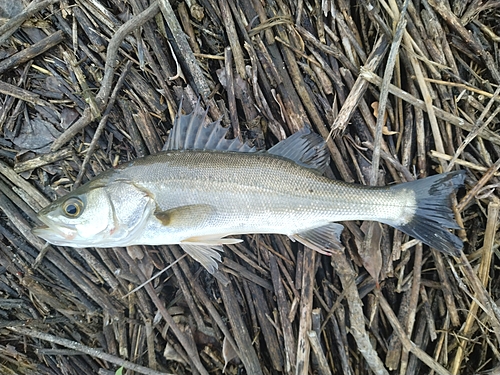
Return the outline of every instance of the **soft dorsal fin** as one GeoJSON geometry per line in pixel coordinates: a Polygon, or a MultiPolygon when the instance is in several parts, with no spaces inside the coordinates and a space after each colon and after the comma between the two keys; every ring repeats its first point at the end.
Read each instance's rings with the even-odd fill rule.
{"type": "Polygon", "coordinates": [[[326,144],[322,137],[315,133],[313,133],[309,126],[304,126],[303,128],[289,137],[275,145],[266,152],[289,159],[302,166],[307,168],[314,169],[321,173],[324,173],[329,163],[329,154],[326,148],[326,144]]]}
{"type": "Polygon", "coordinates": [[[228,129],[224,128],[221,124],[219,120],[212,122],[205,126],[205,119],[208,112],[201,107],[199,99],[195,107],[191,113],[187,115],[181,114],[182,102],[177,114],[168,140],[163,148],[163,151],[174,150],[212,150],[223,151],[246,152],[254,152],[255,148],[245,143],[241,142],[238,138],[232,139],[226,139],[225,137],[228,129]]]}

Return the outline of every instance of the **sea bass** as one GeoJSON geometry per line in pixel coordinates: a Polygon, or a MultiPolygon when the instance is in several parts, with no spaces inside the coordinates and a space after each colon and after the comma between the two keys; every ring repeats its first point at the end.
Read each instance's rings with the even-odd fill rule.
{"type": "Polygon", "coordinates": [[[388,224],[434,248],[448,254],[459,255],[462,248],[462,241],[448,230],[459,228],[454,220],[450,196],[456,188],[464,184],[464,171],[452,172],[388,187],[369,187],[328,179],[322,175],[330,160],[323,139],[306,127],[263,153],[236,139],[225,139],[226,129],[217,121],[204,126],[206,113],[198,103],[190,115],[178,114],[164,151],[157,154],[137,159],[107,171],[41,210],[38,216],[43,225],[33,230],[35,234],[56,245],[76,247],[110,247],[136,245],[159,245],[178,244],[211,273],[216,271],[222,245],[242,241],[228,236],[256,233],[270,233],[283,234],[319,252],[326,253],[341,247],[340,236],[343,226],[337,221],[370,220],[388,224]]]}

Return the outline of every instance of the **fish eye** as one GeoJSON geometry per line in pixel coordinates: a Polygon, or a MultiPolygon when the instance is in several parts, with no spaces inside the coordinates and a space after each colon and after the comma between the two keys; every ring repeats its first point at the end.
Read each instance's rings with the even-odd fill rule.
{"type": "Polygon", "coordinates": [[[70,198],[65,202],[63,206],[63,210],[66,216],[73,218],[77,217],[82,213],[84,206],[83,202],[78,198],[70,198]]]}

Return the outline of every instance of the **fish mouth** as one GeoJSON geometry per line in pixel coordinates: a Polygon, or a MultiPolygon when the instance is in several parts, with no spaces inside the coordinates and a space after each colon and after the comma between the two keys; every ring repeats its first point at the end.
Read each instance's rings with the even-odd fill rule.
{"type": "Polygon", "coordinates": [[[67,245],[69,241],[73,240],[76,234],[75,228],[60,225],[56,225],[46,222],[40,218],[43,224],[39,225],[32,229],[32,233],[39,237],[40,237],[53,244],[58,245],[67,245]]]}
{"type": "Polygon", "coordinates": [[[32,233],[38,236],[43,233],[47,230],[51,228],[47,225],[45,224],[41,224],[43,225],[38,225],[32,229],[32,233]]]}

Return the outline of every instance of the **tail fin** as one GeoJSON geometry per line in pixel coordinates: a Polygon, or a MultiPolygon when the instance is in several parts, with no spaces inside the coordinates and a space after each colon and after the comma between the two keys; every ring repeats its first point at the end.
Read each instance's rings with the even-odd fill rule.
{"type": "Polygon", "coordinates": [[[395,226],[396,228],[409,235],[438,250],[450,255],[459,256],[463,245],[462,241],[456,236],[451,233],[448,229],[461,229],[455,221],[453,212],[451,208],[451,199],[450,195],[458,188],[464,185],[465,171],[456,171],[429,177],[411,182],[394,186],[392,189],[405,189],[414,191],[416,200],[416,209],[413,218],[405,224],[395,226]]]}

